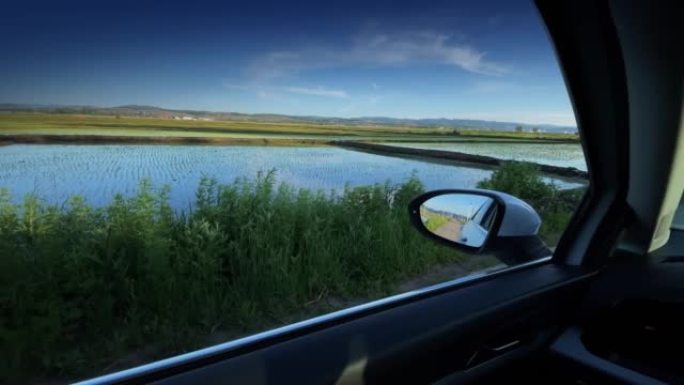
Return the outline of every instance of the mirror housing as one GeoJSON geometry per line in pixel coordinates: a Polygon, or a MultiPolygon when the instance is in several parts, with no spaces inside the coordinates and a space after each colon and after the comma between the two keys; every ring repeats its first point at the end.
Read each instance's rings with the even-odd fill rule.
{"type": "Polygon", "coordinates": [[[423,235],[442,243],[470,253],[494,252],[511,244],[524,243],[522,250],[514,250],[514,254],[528,254],[515,257],[520,260],[529,260],[552,254],[539,238],[538,233],[541,223],[541,219],[537,212],[528,204],[520,199],[502,192],[479,189],[448,189],[428,192],[417,197],[409,205],[409,214],[412,223],[423,235]],[[448,220],[454,222],[443,226],[458,227],[457,235],[445,235],[446,231],[437,231],[431,218],[435,215],[443,216],[438,222],[443,223],[448,220]],[[480,225],[478,231],[487,233],[475,240],[467,234],[474,234],[468,227],[473,220],[480,225]],[[528,244],[535,246],[531,256],[526,249],[528,244]],[[474,209],[468,210],[468,208],[468,201],[474,209]],[[485,210],[485,215],[480,214],[485,210]]]}

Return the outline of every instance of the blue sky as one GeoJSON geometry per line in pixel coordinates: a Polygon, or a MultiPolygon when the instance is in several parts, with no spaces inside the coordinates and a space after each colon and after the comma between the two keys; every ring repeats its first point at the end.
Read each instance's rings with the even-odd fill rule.
{"type": "Polygon", "coordinates": [[[469,217],[473,216],[477,211],[486,202],[492,201],[492,198],[469,194],[446,194],[444,195],[433,197],[422,204],[427,208],[434,211],[440,211],[459,215],[469,217]]]}
{"type": "Polygon", "coordinates": [[[202,110],[346,117],[381,116],[404,118],[463,118],[575,125],[572,110],[554,54],[542,23],[530,1],[433,1],[323,2],[194,1],[183,3],[170,1],[66,2],[43,3],[28,0],[5,8],[0,18],[3,53],[0,57],[0,102],[112,106],[134,104],[202,110]]]}

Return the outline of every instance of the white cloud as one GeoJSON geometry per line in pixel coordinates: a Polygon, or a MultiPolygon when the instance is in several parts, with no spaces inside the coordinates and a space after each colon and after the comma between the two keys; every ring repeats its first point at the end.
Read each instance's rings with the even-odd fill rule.
{"type": "Polygon", "coordinates": [[[228,90],[253,92],[257,96],[262,99],[271,99],[276,98],[279,94],[288,93],[312,96],[335,98],[348,98],[349,94],[345,90],[329,89],[321,86],[315,87],[289,86],[290,87],[276,86],[272,86],[265,84],[261,84],[253,82],[249,83],[240,83],[224,82],[223,85],[228,90]]]}
{"type": "Polygon", "coordinates": [[[328,97],[339,98],[348,98],[347,92],[343,90],[336,90],[326,89],[322,87],[313,88],[299,87],[285,87],[284,91],[292,93],[305,95],[316,96],[328,97]]]}
{"type": "Polygon", "coordinates": [[[326,68],[338,68],[360,66],[403,66],[420,63],[448,65],[458,69],[474,73],[495,76],[504,74],[509,71],[505,66],[487,59],[485,53],[467,45],[456,42],[448,35],[427,31],[386,34],[380,33],[360,35],[346,46],[328,47],[308,47],[298,50],[270,52],[256,58],[246,71],[253,80],[262,82],[272,79],[287,77],[305,71],[326,68]]]}
{"type": "MultiPolygon", "coordinates": [[[[487,58],[485,53],[462,43],[463,38],[427,31],[396,33],[363,33],[343,44],[335,46],[307,46],[300,49],[266,52],[254,58],[246,67],[244,75],[240,81],[225,80],[224,85],[228,90],[252,92],[263,100],[288,93],[293,94],[342,99],[352,99],[346,90],[332,89],[323,86],[313,87],[287,84],[297,82],[301,73],[323,69],[340,68],[358,68],[397,67],[425,64],[438,64],[452,67],[456,70],[491,76],[498,76],[509,72],[506,67],[487,58]]],[[[375,81],[369,84],[374,92],[381,88],[375,81]]],[[[378,103],[376,98],[370,104],[378,103]]]]}

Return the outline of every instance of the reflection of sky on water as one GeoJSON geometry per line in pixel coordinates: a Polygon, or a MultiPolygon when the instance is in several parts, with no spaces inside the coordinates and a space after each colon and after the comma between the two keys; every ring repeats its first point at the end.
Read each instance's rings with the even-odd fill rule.
{"type": "Polygon", "coordinates": [[[254,178],[258,172],[276,168],[277,182],[286,182],[297,187],[341,191],[346,185],[355,186],[386,182],[401,183],[415,170],[427,189],[446,188],[468,188],[489,175],[491,171],[433,164],[412,160],[382,156],[330,147],[182,146],[147,145],[14,145],[0,148],[0,187],[10,187],[16,200],[28,193],[35,193],[52,203],[62,204],[69,196],[77,194],[86,196],[89,202],[99,206],[108,203],[116,192],[127,194],[135,193],[140,178],[149,177],[155,186],[171,185],[171,203],[178,208],[186,208],[194,201],[196,188],[202,175],[215,176],[220,183],[229,183],[238,177],[254,178]]]}
{"type": "Polygon", "coordinates": [[[140,178],[149,177],[155,186],[167,184],[171,187],[171,204],[177,208],[187,208],[194,201],[197,185],[202,175],[216,177],[220,183],[230,183],[238,177],[254,178],[258,172],[276,168],[278,182],[286,182],[294,186],[329,191],[333,189],[340,191],[347,184],[354,186],[383,183],[390,179],[393,183],[403,182],[415,171],[428,190],[446,188],[473,188],[478,181],[488,177],[492,171],[473,168],[436,164],[407,159],[369,154],[332,147],[269,147],[247,146],[180,146],[158,145],[13,145],[0,148],[0,187],[9,187],[17,201],[27,193],[36,193],[50,203],[63,204],[68,197],[78,194],[85,196],[90,203],[99,206],[107,204],[115,193],[134,194],[140,178]]]}

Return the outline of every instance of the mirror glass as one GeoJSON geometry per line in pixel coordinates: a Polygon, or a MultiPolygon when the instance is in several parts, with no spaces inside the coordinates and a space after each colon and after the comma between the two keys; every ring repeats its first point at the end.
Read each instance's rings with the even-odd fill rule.
{"type": "Polygon", "coordinates": [[[452,242],[472,247],[481,247],[484,243],[496,217],[497,205],[493,199],[486,196],[464,193],[448,193],[430,198],[420,205],[420,216],[424,227],[433,234],[452,242]]]}

